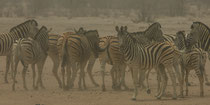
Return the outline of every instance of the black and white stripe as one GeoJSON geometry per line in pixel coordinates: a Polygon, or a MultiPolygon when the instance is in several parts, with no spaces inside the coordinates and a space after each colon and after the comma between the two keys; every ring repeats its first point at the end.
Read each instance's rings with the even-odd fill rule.
{"type": "Polygon", "coordinates": [[[20,60],[21,62],[24,67],[22,72],[23,82],[23,86],[27,91],[27,87],[25,81],[26,72],[29,64],[32,64],[33,76],[33,88],[35,89],[39,88],[38,87],[39,84],[43,89],[44,87],[42,81],[42,77],[41,77],[44,64],[47,56],[48,44],[48,32],[49,32],[45,26],[42,26],[36,35],[31,38],[32,37],[25,38],[21,38],[16,42],[13,44],[12,55],[12,65],[11,65],[13,73],[13,84],[12,89],[15,90],[15,83],[16,81],[17,67],[20,60]],[[37,65],[38,71],[38,76],[37,81],[35,86],[35,65],[37,65]]]}
{"type": "Polygon", "coordinates": [[[8,83],[7,75],[8,75],[10,64],[11,60],[10,62],[11,57],[10,55],[12,46],[14,42],[20,38],[25,38],[31,36],[29,35],[34,35],[38,30],[37,25],[38,27],[38,22],[37,24],[36,20],[28,20],[10,29],[10,32],[5,34],[1,34],[0,37],[0,56],[6,56],[6,69],[5,76],[4,80],[5,78],[5,83],[8,83]]]}

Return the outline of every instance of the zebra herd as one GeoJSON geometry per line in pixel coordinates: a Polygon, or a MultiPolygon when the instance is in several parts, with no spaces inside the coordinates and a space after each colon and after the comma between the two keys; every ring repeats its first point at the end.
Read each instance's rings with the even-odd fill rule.
{"type": "Polygon", "coordinates": [[[204,96],[204,77],[208,86],[209,84],[205,69],[205,65],[208,53],[209,60],[210,42],[210,30],[208,26],[201,22],[193,22],[190,33],[186,34],[184,31],[180,31],[173,35],[167,35],[162,32],[160,23],[156,22],[149,26],[145,31],[133,32],[129,32],[127,26],[115,27],[117,34],[116,36],[110,36],[100,37],[97,30],[85,30],[82,28],[73,32],[66,32],[61,35],[48,33],[52,30],[46,28],[48,27],[42,26],[39,30],[37,21],[33,19],[24,22],[10,29],[9,33],[0,35],[0,56],[6,56],[6,62],[5,83],[8,83],[7,76],[11,65],[12,79],[13,79],[12,90],[15,91],[17,68],[19,61],[21,61],[23,68],[22,72],[23,84],[24,89],[27,90],[25,78],[28,65],[31,64],[33,76],[33,88],[37,89],[40,87],[44,89],[44,84],[42,81],[42,73],[45,62],[48,55],[53,60],[53,67],[52,71],[61,89],[66,90],[73,88],[76,77],[78,71],[80,71],[78,85],[80,89],[85,89],[87,88],[85,80],[85,67],[87,64],[87,72],[93,85],[97,87],[100,85],[95,82],[92,73],[92,69],[97,58],[99,58],[101,68],[102,86],[102,90],[105,91],[105,68],[106,64],[112,65],[110,72],[112,80],[112,88],[117,91],[123,87],[125,90],[129,89],[125,82],[125,71],[127,66],[131,72],[134,86],[134,91],[132,99],[135,100],[138,94],[138,86],[146,87],[147,93],[151,92],[149,85],[149,80],[148,78],[151,70],[154,68],[157,74],[158,90],[156,95],[157,99],[161,99],[165,92],[167,85],[168,78],[167,73],[168,73],[172,82],[173,90],[172,98],[177,100],[176,83],[176,78],[178,78],[180,89],[180,96],[184,98],[184,93],[183,84],[186,83],[186,95],[188,95],[188,76],[190,70],[194,69],[199,80],[200,84],[200,96],[204,96]],[[59,66],[61,67],[62,79],[59,78],[58,71],[59,66]],[[35,81],[36,74],[35,65],[37,65],[38,77],[35,81]]]}

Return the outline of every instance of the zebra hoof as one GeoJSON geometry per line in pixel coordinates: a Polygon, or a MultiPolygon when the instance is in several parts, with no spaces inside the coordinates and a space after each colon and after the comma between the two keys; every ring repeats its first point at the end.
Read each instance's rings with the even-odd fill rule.
{"type": "Polygon", "coordinates": [[[147,89],[147,94],[151,94],[151,90],[149,89],[147,89]]]}

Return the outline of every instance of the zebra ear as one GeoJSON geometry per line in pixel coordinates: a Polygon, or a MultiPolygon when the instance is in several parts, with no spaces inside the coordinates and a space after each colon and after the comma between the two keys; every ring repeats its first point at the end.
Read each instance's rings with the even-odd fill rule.
{"type": "Polygon", "coordinates": [[[79,31],[84,31],[83,27],[81,27],[80,26],[79,31]]]}
{"type": "Polygon", "coordinates": [[[52,31],[52,29],[51,27],[48,31],[47,29],[47,33],[50,33],[48,32],[52,31]]]}
{"type": "Polygon", "coordinates": [[[124,31],[127,31],[127,26],[124,26],[124,31]]]}
{"type": "Polygon", "coordinates": [[[124,27],[122,25],[120,28],[121,33],[124,29],[124,27]]]}
{"type": "Polygon", "coordinates": [[[118,25],[117,27],[116,25],[115,30],[118,32],[120,32],[118,25]]]}

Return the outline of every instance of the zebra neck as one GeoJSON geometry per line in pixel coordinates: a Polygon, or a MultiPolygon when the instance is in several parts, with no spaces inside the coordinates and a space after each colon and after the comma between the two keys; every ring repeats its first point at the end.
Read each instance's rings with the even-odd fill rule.
{"type": "Polygon", "coordinates": [[[25,38],[29,36],[28,34],[30,33],[26,33],[28,32],[21,30],[17,30],[19,31],[13,31],[8,33],[16,39],[16,40],[20,38],[25,38]]]}
{"type": "MultiPolygon", "coordinates": [[[[141,48],[141,47],[138,43],[134,43],[133,40],[129,39],[131,40],[127,39],[129,40],[123,45],[125,46],[120,46],[120,50],[123,54],[126,61],[132,61],[136,59],[137,57],[137,53],[140,54],[139,51],[142,51],[140,50],[141,48]]],[[[138,57],[140,57],[139,55],[138,57]]]]}
{"type": "Polygon", "coordinates": [[[204,51],[208,51],[209,50],[210,42],[210,33],[208,32],[203,33],[205,32],[201,33],[202,34],[200,38],[199,39],[198,43],[199,47],[203,49],[204,51]]]}

